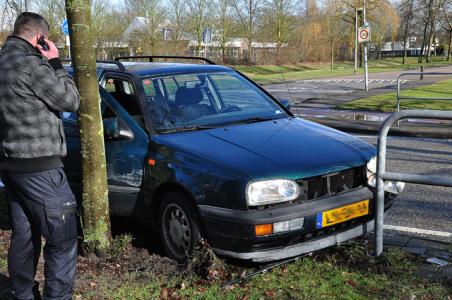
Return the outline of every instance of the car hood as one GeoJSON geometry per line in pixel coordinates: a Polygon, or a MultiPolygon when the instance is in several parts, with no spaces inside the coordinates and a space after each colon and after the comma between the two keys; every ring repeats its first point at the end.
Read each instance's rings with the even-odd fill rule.
{"type": "Polygon", "coordinates": [[[238,125],[198,131],[165,134],[158,137],[164,144],[206,159],[241,172],[253,179],[271,178],[280,177],[296,179],[321,175],[339,171],[365,164],[376,154],[375,147],[355,137],[322,125],[298,118],[288,118],[269,121],[238,125]]]}

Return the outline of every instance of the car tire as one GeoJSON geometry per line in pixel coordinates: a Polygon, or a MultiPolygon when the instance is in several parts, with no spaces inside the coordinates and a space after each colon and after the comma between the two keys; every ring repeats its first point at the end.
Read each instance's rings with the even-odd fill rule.
{"type": "Polygon", "coordinates": [[[159,232],[166,255],[180,262],[186,261],[200,241],[202,236],[200,229],[200,225],[196,210],[195,208],[187,197],[181,193],[177,192],[171,192],[163,197],[159,210],[159,232]]]}

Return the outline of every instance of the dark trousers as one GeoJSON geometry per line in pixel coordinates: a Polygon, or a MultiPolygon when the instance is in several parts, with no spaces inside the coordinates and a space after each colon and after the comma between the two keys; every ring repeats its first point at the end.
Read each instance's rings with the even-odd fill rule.
{"type": "Polygon", "coordinates": [[[44,251],[45,264],[44,269],[45,281],[43,299],[71,299],[77,261],[77,231],[76,200],[69,186],[63,169],[54,169],[49,171],[30,173],[2,173],[2,180],[5,184],[12,227],[11,243],[8,255],[8,266],[14,298],[20,299],[37,299],[39,295],[35,286],[34,278],[41,249],[41,235],[46,240],[44,251]]]}

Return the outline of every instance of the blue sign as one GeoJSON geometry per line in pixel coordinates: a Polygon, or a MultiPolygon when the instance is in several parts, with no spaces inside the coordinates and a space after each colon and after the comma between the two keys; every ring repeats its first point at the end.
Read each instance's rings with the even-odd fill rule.
{"type": "Polygon", "coordinates": [[[65,19],[62,24],[62,32],[63,32],[65,36],[69,36],[69,32],[68,21],[69,20],[65,19]]]}

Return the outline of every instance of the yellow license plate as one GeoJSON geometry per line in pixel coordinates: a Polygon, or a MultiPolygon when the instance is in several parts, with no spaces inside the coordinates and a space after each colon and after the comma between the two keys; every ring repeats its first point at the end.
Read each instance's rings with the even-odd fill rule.
{"type": "Polygon", "coordinates": [[[316,227],[317,229],[326,227],[343,222],[351,219],[360,217],[369,214],[369,200],[364,200],[358,202],[343,206],[333,209],[317,213],[317,218],[316,227]]]}

